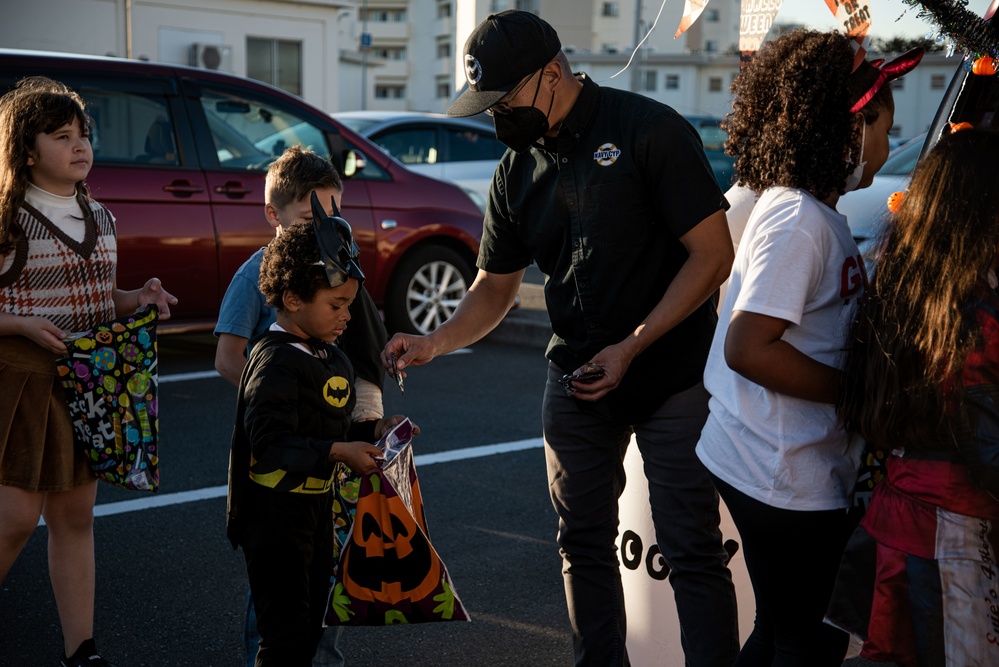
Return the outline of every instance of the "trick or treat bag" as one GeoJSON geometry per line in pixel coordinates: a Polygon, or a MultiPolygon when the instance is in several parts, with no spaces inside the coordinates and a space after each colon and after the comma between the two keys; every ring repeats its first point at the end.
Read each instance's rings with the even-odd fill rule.
{"type": "Polygon", "coordinates": [[[65,342],[69,354],[57,362],[57,370],[65,393],[74,430],[74,439],[98,478],[128,489],[156,491],[159,483],[157,439],[157,361],[156,332],[157,312],[155,306],[149,305],[126,317],[103,323],[88,331],[73,333],[65,342]]]}
{"type": "Polygon", "coordinates": [[[412,424],[406,419],[377,443],[386,454],[380,470],[360,477],[353,520],[335,567],[325,618],[325,625],[388,625],[440,621],[466,621],[470,619],[456,592],[446,567],[429,540],[426,519],[412,452],[412,424]]]}

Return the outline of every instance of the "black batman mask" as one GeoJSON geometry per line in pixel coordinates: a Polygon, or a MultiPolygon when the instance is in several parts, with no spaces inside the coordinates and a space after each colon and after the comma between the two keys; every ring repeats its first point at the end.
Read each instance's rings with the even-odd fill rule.
{"type": "Polygon", "coordinates": [[[356,278],[360,283],[366,279],[359,265],[359,249],[353,238],[350,225],[341,216],[335,201],[331,199],[334,215],[328,216],[320,203],[317,193],[314,189],[311,196],[311,205],[313,217],[313,225],[320,251],[320,263],[324,268],[331,288],[344,284],[348,278],[356,278]]]}

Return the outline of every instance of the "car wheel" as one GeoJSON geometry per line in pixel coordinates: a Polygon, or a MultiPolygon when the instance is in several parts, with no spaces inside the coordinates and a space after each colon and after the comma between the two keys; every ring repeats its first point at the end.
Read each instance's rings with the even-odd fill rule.
{"type": "Polygon", "coordinates": [[[471,284],[473,268],[458,252],[444,246],[427,246],[416,250],[402,261],[394,274],[386,299],[385,313],[387,326],[391,331],[424,335],[431,332],[451,316],[471,284]]]}

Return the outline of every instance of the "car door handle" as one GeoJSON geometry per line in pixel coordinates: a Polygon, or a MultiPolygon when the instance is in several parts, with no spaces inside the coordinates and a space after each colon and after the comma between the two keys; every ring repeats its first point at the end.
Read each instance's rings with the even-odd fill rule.
{"type": "Polygon", "coordinates": [[[168,185],[163,186],[163,190],[173,194],[178,197],[188,197],[193,194],[202,192],[203,188],[197,185],[192,184],[191,182],[185,179],[176,179],[168,185]]]}
{"type": "Polygon", "coordinates": [[[215,187],[214,192],[232,197],[242,197],[252,192],[254,190],[245,186],[240,181],[227,181],[225,184],[215,187]]]}

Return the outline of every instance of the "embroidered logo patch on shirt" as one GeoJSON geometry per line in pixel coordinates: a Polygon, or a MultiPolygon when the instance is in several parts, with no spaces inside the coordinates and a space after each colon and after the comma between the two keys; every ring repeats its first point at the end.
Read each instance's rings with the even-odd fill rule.
{"type": "Polygon", "coordinates": [[[594,160],[601,166],[608,166],[613,164],[621,154],[621,150],[611,143],[605,143],[600,146],[594,154],[594,160]]]}

